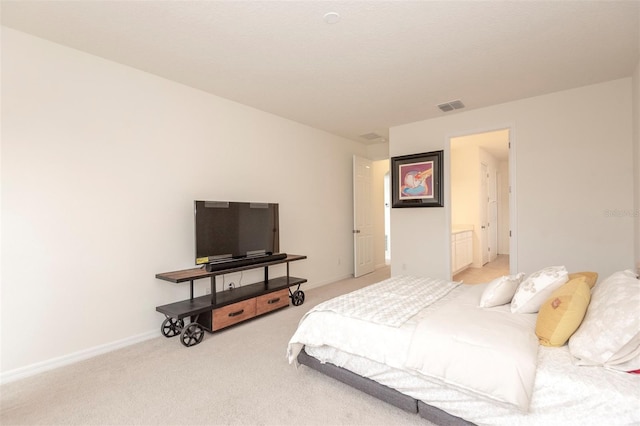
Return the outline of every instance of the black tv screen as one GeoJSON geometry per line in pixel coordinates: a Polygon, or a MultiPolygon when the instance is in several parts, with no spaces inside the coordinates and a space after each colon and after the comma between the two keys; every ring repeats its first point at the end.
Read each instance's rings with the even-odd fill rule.
{"type": "Polygon", "coordinates": [[[194,202],[195,224],[195,250],[196,264],[203,264],[219,262],[247,257],[276,254],[279,250],[279,231],[278,204],[270,203],[237,202],[215,201],[196,201],[194,202]]]}

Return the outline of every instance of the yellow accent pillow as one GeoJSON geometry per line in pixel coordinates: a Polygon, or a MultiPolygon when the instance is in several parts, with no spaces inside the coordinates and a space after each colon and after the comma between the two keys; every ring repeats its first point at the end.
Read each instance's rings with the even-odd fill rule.
{"type": "Polygon", "coordinates": [[[580,325],[586,313],[591,297],[590,287],[588,283],[588,278],[584,276],[579,276],[572,279],[553,292],[551,296],[542,304],[538,314],[535,331],[541,345],[548,346],[563,346],[580,325]]]}
{"type": "Polygon", "coordinates": [[[577,273],[573,273],[569,274],[569,280],[571,280],[580,276],[584,276],[586,279],[586,281],[590,288],[594,287],[596,283],[598,278],[598,274],[595,272],[575,272],[577,273]]]}

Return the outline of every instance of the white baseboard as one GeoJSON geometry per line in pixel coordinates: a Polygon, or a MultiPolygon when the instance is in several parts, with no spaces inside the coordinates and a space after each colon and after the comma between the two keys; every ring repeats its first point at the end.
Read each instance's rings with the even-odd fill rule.
{"type": "Polygon", "coordinates": [[[353,278],[353,274],[346,274],[348,275],[343,275],[334,277],[326,280],[314,282],[313,284],[303,284],[301,287],[302,290],[309,290],[313,288],[317,288],[325,285],[330,284],[347,279],[352,278],[353,278]]]}
{"type": "MultiPolygon", "coordinates": [[[[84,360],[131,345],[160,336],[162,335],[158,329],[109,343],[48,360],[4,372],[0,373],[0,384],[8,383],[71,364],[84,360]]],[[[308,289],[319,287],[325,285],[346,279],[353,278],[353,274],[348,274],[335,277],[319,282],[314,283],[314,285],[308,287],[308,289]]],[[[377,265],[376,269],[386,266],[387,265],[377,265]]]]}
{"type": "Polygon", "coordinates": [[[0,373],[0,384],[8,383],[71,364],[84,360],[131,345],[160,336],[161,334],[159,330],[155,330],[109,343],[48,360],[0,373]]]}

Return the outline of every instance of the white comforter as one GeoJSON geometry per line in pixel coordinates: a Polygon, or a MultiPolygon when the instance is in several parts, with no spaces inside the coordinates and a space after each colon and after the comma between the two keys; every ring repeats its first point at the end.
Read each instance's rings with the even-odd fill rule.
{"type": "Polygon", "coordinates": [[[314,307],[303,316],[294,335],[290,340],[287,352],[289,362],[293,363],[303,346],[319,347],[324,345],[339,348],[348,353],[363,356],[375,361],[402,368],[408,347],[400,342],[407,342],[406,331],[398,327],[411,319],[419,312],[439,300],[461,284],[459,283],[428,278],[406,277],[393,277],[383,281],[324,302],[314,307]],[[344,321],[344,317],[351,318],[348,322],[344,321]],[[369,338],[376,335],[376,339],[369,338]]]}
{"type": "Polygon", "coordinates": [[[413,334],[405,367],[441,383],[502,403],[515,406],[524,412],[528,410],[535,380],[539,344],[534,332],[536,314],[514,314],[506,307],[483,309],[478,306],[484,285],[470,288],[458,297],[426,315],[417,325],[413,334]]]}
{"type": "MultiPolygon", "coordinates": [[[[511,314],[508,309],[480,310],[477,306],[483,286],[462,286],[451,291],[458,284],[444,281],[427,284],[417,279],[405,279],[403,291],[415,294],[426,294],[425,285],[444,286],[437,289],[444,298],[438,301],[431,297],[420,307],[412,308],[415,312],[408,316],[405,311],[402,327],[397,325],[395,320],[382,324],[359,318],[357,311],[369,311],[361,306],[364,301],[360,300],[355,311],[348,308],[349,303],[331,302],[328,308],[319,305],[303,317],[296,332],[289,342],[288,351],[289,362],[294,362],[302,346],[317,347],[327,346],[399,369],[413,371],[429,380],[527,411],[535,377],[535,369],[538,344],[534,333],[535,315],[511,314]],[[471,306],[472,313],[467,312],[471,306]]],[[[394,293],[385,288],[396,286],[402,278],[395,278],[396,282],[376,284],[375,293],[394,293]]],[[[380,304],[381,298],[374,297],[376,304],[380,304]]]]}

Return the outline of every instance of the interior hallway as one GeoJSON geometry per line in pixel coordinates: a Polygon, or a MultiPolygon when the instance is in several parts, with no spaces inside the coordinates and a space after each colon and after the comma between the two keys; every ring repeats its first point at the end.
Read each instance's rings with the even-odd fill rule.
{"type": "Polygon", "coordinates": [[[466,284],[476,284],[488,282],[495,278],[509,274],[509,255],[498,255],[495,260],[486,264],[481,268],[470,267],[453,276],[453,281],[462,281],[466,284]]]}

